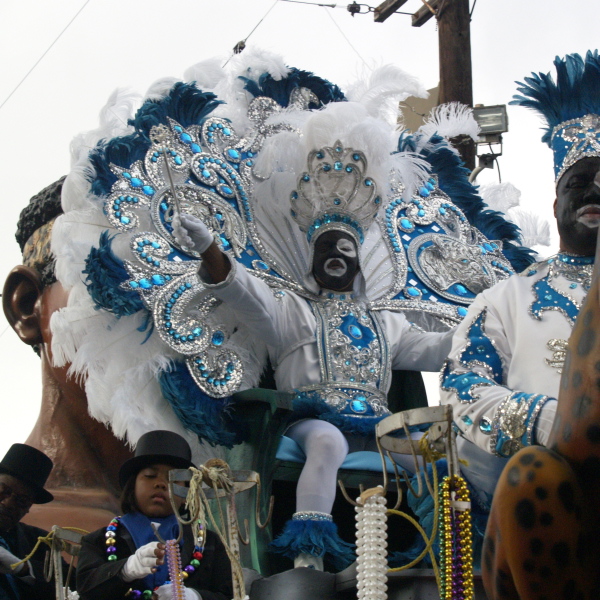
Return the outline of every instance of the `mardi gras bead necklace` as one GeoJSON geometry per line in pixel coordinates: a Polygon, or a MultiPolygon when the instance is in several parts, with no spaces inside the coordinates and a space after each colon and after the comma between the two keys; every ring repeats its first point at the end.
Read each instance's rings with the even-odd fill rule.
{"type": "Polygon", "coordinates": [[[442,512],[440,523],[440,556],[441,600],[472,600],[474,596],[472,549],[471,516],[469,493],[465,480],[459,476],[447,476],[441,482],[440,489],[442,512]]]}
{"type": "MultiPolygon", "coordinates": [[[[184,581],[198,568],[203,557],[205,538],[205,532],[203,524],[199,522],[194,524],[194,535],[195,545],[190,562],[185,568],[181,569],[181,561],[178,544],[166,544],[168,569],[171,580],[164,583],[166,584],[173,582],[180,584],[173,587],[180,590],[184,581]],[[169,553],[174,554],[169,560],[169,553]]],[[[107,560],[112,562],[118,560],[116,544],[116,534],[121,518],[122,517],[114,517],[110,522],[106,529],[107,560]]],[[[154,590],[147,589],[142,591],[131,588],[127,593],[126,596],[136,599],[151,599],[154,590]]]]}

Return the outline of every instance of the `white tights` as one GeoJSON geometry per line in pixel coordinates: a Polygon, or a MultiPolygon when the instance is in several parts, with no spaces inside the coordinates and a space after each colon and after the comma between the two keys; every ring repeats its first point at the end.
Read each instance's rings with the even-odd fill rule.
{"type": "MultiPolygon", "coordinates": [[[[285,435],[295,441],[306,455],[306,461],[301,473],[296,490],[296,512],[316,511],[330,514],[336,494],[337,474],[349,451],[369,450],[377,451],[375,438],[342,433],[338,428],[325,421],[312,419],[298,422],[292,425],[285,435]]],[[[393,458],[401,467],[413,473],[414,467],[412,456],[394,454],[393,458]]]]}

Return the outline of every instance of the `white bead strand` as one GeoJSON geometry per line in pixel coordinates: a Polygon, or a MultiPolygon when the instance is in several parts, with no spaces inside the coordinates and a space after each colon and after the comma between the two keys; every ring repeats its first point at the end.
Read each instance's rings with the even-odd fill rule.
{"type": "Polygon", "coordinates": [[[357,500],[358,504],[356,508],[357,534],[357,600],[387,600],[387,530],[386,499],[381,488],[373,488],[363,493],[357,500]]]}

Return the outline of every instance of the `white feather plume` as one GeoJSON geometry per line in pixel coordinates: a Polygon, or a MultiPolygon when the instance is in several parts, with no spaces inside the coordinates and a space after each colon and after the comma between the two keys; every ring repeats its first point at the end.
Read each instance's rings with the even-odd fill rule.
{"type": "Polygon", "coordinates": [[[466,135],[476,140],[479,134],[479,126],[473,116],[473,112],[471,108],[458,102],[453,102],[437,106],[431,112],[424,124],[419,128],[418,132],[428,139],[436,133],[444,138],[449,139],[462,135],[466,135]]]}
{"type": "Polygon", "coordinates": [[[520,205],[521,192],[510,182],[495,184],[487,184],[479,186],[479,194],[490,209],[505,213],[510,209],[520,205]]]}
{"type": "Polygon", "coordinates": [[[394,65],[385,65],[373,71],[366,77],[350,86],[346,94],[347,98],[352,102],[357,102],[364,106],[368,113],[373,117],[384,118],[389,122],[396,123],[400,115],[399,102],[410,96],[425,98],[428,96],[428,92],[417,78],[407,73],[394,65]]]}
{"type": "Polygon", "coordinates": [[[541,217],[537,214],[521,207],[515,207],[508,210],[506,214],[507,218],[518,226],[521,231],[521,244],[532,249],[535,246],[549,246],[551,242],[550,231],[550,226],[547,220],[541,217]]]}
{"type": "Polygon", "coordinates": [[[215,89],[225,78],[226,74],[222,66],[226,59],[214,57],[197,63],[189,68],[184,73],[184,80],[188,82],[195,82],[198,88],[204,91],[210,91],[215,89]]]}

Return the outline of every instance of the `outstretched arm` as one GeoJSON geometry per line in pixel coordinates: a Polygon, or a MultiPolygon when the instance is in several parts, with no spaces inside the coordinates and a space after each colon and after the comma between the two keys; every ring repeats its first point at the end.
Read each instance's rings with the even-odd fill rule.
{"type": "Polygon", "coordinates": [[[173,232],[178,242],[185,248],[199,252],[203,258],[198,274],[205,285],[212,288],[212,293],[223,301],[235,312],[238,319],[270,346],[277,348],[281,347],[284,334],[289,318],[279,302],[275,300],[272,289],[264,282],[248,273],[241,265],[232,264],[228,255],[221,251],[210,231],[200,219],[190,215],[183,214],[173,219],[173,232]]]}

